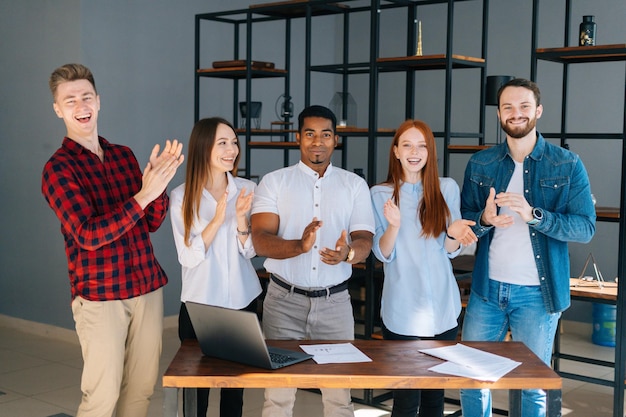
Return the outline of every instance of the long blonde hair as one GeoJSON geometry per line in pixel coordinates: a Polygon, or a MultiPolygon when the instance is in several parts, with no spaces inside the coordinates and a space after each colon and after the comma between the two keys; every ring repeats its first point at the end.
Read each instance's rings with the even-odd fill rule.
{"type": "MultiPolygon", "coordinates": [[[[192,226],[198,215],[202,195],[205,184],[211,180],[210,166],[211,164],[211,155],[215,142],[218,125],[223,124],[235,131],[231,123],[224,119],[217,117],[200,119],[194,126],[191,133],[188,147],[185,186],[184,195],[182,205],[182,210],[184,229],[184,239],[186,246],[191,245],[189,240],[192,226]]],[[[240,158],[240,151],[234,161],[234,167],[231,172],[235,177],[237,174],[237,169],[240,158]]],[[[236,147],[240,150],[239,140],[236,147]]]]}
{"type": "Polygon", "coordinates": [[[423,197],[418,206],[418,216],[422,226],[422,235],[426,237],[436,237],[447,229],[447,224],[450,217],[450,210],[441,192],[438,172],[436,146],[433,133],[429,126],[423,121],[409,119],[402,123],[396,131],[390,149],[388,171],[386,183],[393,187],[392,199],[399,207],[400,203],[400,190],[403,180],[403,169],[401,163],[394,153],[394,147],[398,146],[400,136],[412,127],[418,129],[424,136],[428,153],[428,159],[422,171],[423,197]]]}

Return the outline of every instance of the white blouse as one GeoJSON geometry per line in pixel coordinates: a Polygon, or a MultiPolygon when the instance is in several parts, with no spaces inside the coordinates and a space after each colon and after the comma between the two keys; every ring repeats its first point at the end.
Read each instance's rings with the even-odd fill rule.
{"type": "Polygon", "coordinates": [[[261,287],[259,279],[250,259],[256,255],[250,235],[243,246],[237,235],[236,202],[241,189],[246,188],[246,195],[255,189],[256,184],[249,180],[233,176],[228,172],[228,197],[225,220],[208,249],[205,248],[201,233],[215,214],[217,202],[207,190],[203,190],[199,211],[199,217],[192,226],[190,236],[190,247],[184,243],[184,228],[182,212],[182,206],[185,184],[181,184],[171,192],[170,203],[170,213],[173,233],[179,261],[182,266],[182,281],[181,302],[189,301],[235,309],[242,309],[261,293],[261,287]]]}

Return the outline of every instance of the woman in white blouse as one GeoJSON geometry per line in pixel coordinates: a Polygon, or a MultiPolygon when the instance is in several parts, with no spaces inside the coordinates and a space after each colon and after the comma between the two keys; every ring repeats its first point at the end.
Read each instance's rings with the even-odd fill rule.
{"type": "MultiPolygon", "coordinates": [[[[255,253],[249,233],[249,218],[255,183],[236,176],[240,153],[238,138],[231,124],[222,118],[206,118],[197,122],[192,131],[188,147],[186,181],[171,192],[170,209],[173,233],[179,261],[182,266],[181,310],[179,316],[179,336],[181,340],[196,337],[184,303],[189,301],[234,309],[256,310],[256,300],[261,291],[259,280],[251,261],[255,253]]],[[[221,389],[220,417],[242,417],[243,389],[221,389]]],[[[208,408],[209,389],[198,389],[198,416],[205,416],[208,408]]]]}

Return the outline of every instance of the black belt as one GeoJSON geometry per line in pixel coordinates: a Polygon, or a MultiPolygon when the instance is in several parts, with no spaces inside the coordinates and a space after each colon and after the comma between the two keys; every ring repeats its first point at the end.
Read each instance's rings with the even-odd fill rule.
{"type": "Polygon", "coordinates": [[[326,296],[346,290],[348,287],[348,281],[344,281],[344,282],[334,286],[323,289],[317,290],[306,290],[296,287],[281,280],[277,277],[271,273],[271,280],[281,287],[288,290],[292,291],[295,293],[307,296],[307,297],[314,298],[326,296]]]}

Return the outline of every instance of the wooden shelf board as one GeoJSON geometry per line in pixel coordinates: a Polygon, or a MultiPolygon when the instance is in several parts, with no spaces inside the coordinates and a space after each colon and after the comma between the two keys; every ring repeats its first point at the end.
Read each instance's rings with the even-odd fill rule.
{"type": "MultiPolygon", "coordinates": [[[[286,1],[282,1],[269,3],[253,4],[248,7],[255,13],[267,16],[279,18],[285,18],[306,17],[307,11],[307,6],[309,6],[309,0],[290,0],[286,1]]],[[[319,16],[340,13],[349,8],[347,5],[336,3],[328,3],[324,4],[310,4],[312,16],[319,16]]]]}
{"type": "Polygon", "coordinates": [[[449,144],[448,149],[452,151],[478,151],[486,149],[492,146],[493,145],[450,145],[449,144]]]}
{"type": "MultiPolygon", "coordinates": [[[[253,134],[258,135],[279,135],[287,133],[296,133],[297,131],[298,130],[288,129],[252,129],[249,131],[253,134]]],[[[244,134],[246,133],[246,129],[242,128],[236,128],[235,132],[240,134],[244,134]]]]}
{"type": "MultiPolygon", "coordinates": [[[[297,142],[273,141],[275,142],[269,141],[251,141],[246,144],[252,148],[264,148],[287,149],[299,149],[299,145],[297,142]]],[[[344,144],[338,143],[335,149],[342,149],[344,144]]]]}
{"type": "MultiPolygon", "coordinates": [[[[196,72],[201,76],[232,79],[245,79],[247,75],[246,67],[230,67],[228,68],[205,68],[197,69],[196,72]]],[[[287,71],[282,69],[269,69],[251,68],[251,78],[258,78],[281,77],[287,75],[287,71]]]]}
{"type": "Polygon", "coordinates": [[[567,63],[597,62],[614,61],[619,61],[626,60],[626,44],[613,44],[609,45],[583,46],[570,47],[548,48],[540,48],[536,50],[537,58],[556,62],[567,63]]]}
{"type": "MultiPolygon", "coordinates": [[[[399,57],[379,58],[378,57],[377,62],[381,67],[388,67],[392,69],[443,69],[446,65],[446,54],[436,54],[434,55],[410,56],[399,57]]],[[[454,68],[467,67],[473,67],[484,66],[485,62],[485,59],[481,58],[452,54],[452,65],[454,68]]]]}
{"type": "Polygon", "coordinates": [[[596,214],[598,218],[615,219],[619,219],[620,217],[619,207],[609,207],[597,206],[596,209],[596,214]]]}
{"type": "MultiPolygon", "coordinates": [[[[297,129],[287,129],[278,128],[274,129],[252,129],[249,131],[253,134],[258,135],[268,134],[266,135],[278,135],[286,133],[298,133],[297,129]]],[[[361,134],[370,132],[368,128],[348,127],[343,127],[337,126],[336,131],[337,134],[342,135],[352,133],[356,133],[361,134]]],[[[381,128],[376,131],[381,134],[395,133],[395,129],[389,128],[381,128]]],[[[237,128],[234,130],[238,133],[242,134],[246,133],[246,129],[242,128],[237,128]]]]}
{"type": "MultiPolygon", "coordinates": [[[[336,131],[336,133],[340,134],[347,133],[368,133],[370,129],[366,128],[362,128],[350,126],[343,127],[339,126],[337,126],[336,131]]],[[[380,128],[376,130],[379,133],[394,133],[395,129],[384,128],[380,128]]]]}
{"type": "Polygon", "coordinates": [[[256,147],[279,148],[299,148],[299,144],[296,142],[291,142],[279,141],[275,142],[265,141],[251,141],[247,144],[252,147],[256,147]]]}

